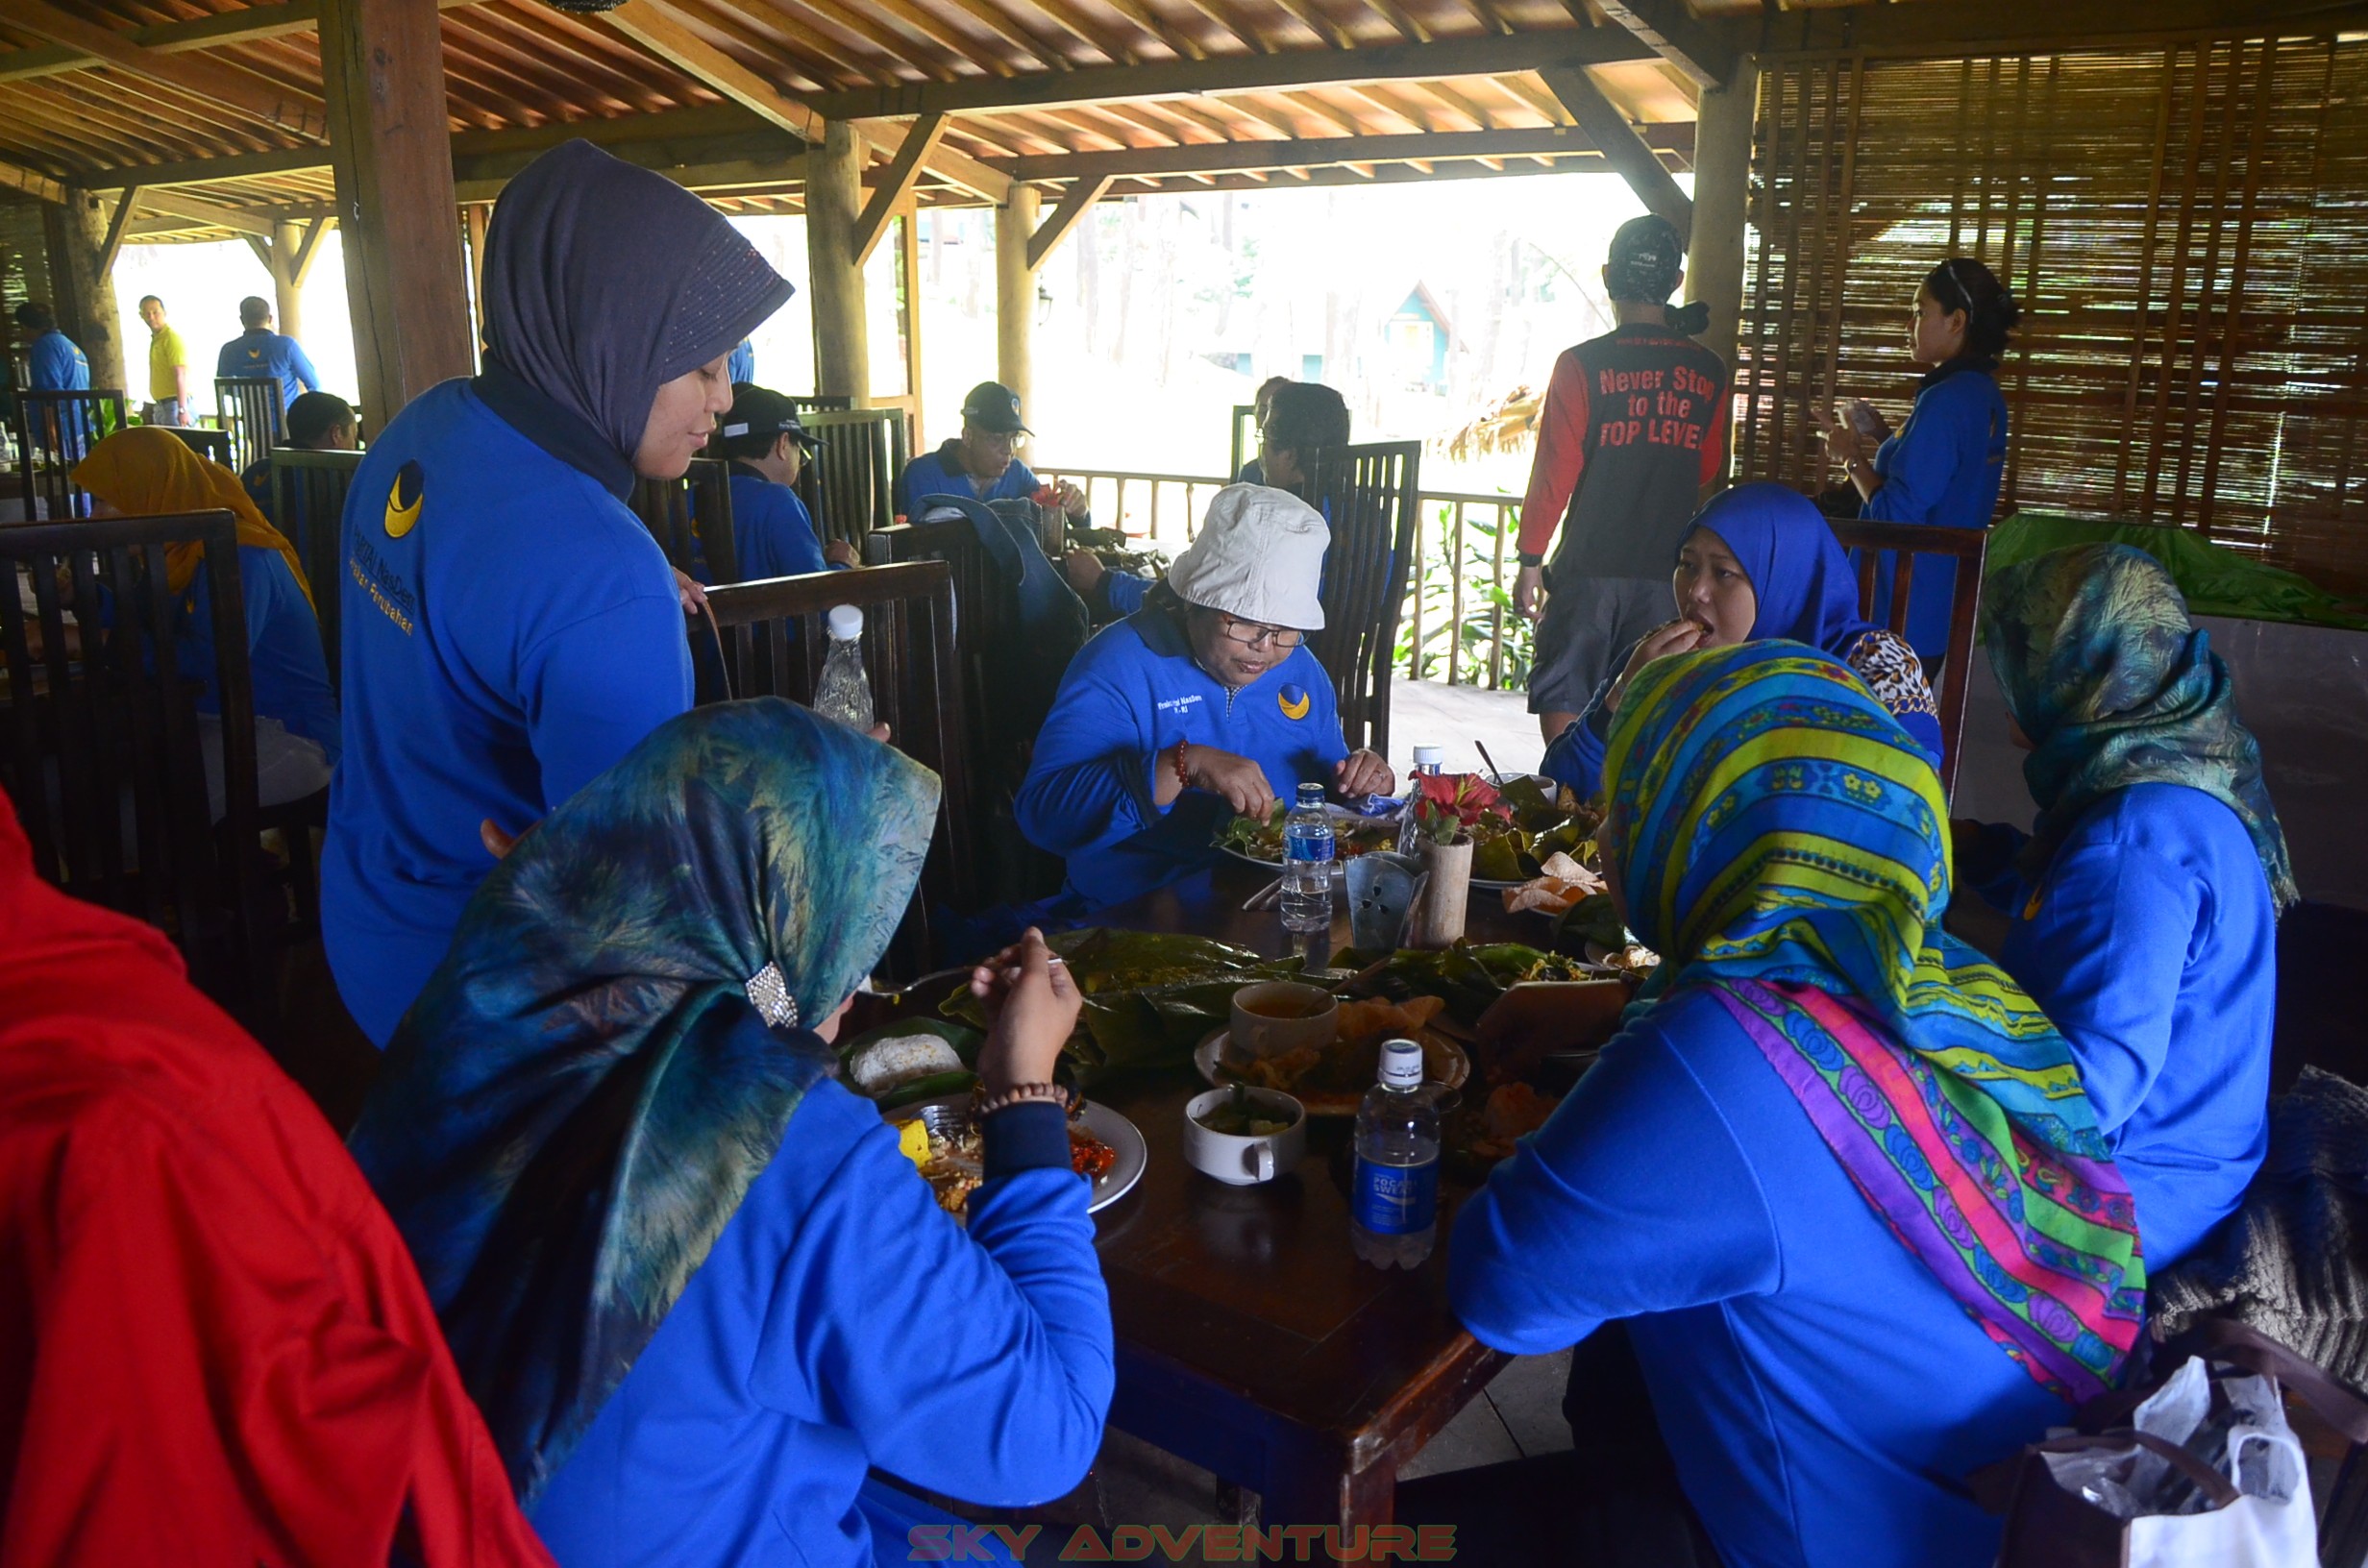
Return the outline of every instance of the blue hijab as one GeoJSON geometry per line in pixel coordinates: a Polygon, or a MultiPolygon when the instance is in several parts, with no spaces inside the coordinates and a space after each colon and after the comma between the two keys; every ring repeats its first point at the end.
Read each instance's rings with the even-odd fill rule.
{"type": "Polygon", "coordinates": [[[1714,497],[1689,525],[1686,538],[1704,528],[1715,534],[1735,556],[1753,584],[1758,612],[1746,641],[1785,640],[1806,644],[1842,660],[1865,634],[1882,628],[1860,613],[1857,577],[1827,519],[1806,496],[1776,482],[1756,482],[1736,486],[1714,497]]]}
{"type": "Polygon", "coordinates": [[[350,1140],[353,1152],[411,1248],[468,1389],[482,1410],[522,1503],[530,1504],[616,1389],[779,1145],[802,1094],[829,1070],[830,1051],[809,1032],[762,1025],[750,982],[771,967],[805,1026],[828,1017],[879,961],[910,899],[935,824],[938,780],[900,754],[784,700],[770,698],[700,708],[666,723],[523,838],[473,896],[445,961],[404,1020],[350,1140]]]}

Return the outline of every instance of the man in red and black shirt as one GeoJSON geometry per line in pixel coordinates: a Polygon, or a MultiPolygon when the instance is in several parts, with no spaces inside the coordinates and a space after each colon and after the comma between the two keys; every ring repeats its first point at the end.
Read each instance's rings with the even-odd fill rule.
{"type": "Polygon", "coordinates": [[[1681,535],[1701,493],[1724,469],[1728,415],[1728,371],[1721,358],[1688,336],[1704,326],[1708,309],[1696,304],[1671,310],[1666,302],[1682,280],[1683,243],[1672,224],[1649,214],[1620,227],[1602,275],[1619,323],[1613,331],[1562,353],[1545,397],[1518,538],[1520,569],[1513,594],[1517,611],[1536,618],[1541,583],[1549,591],[1536,635],[1528,703],[1549,743],[1584,710],[1597,686],[1633,643],[1674,614],[1670,576],[1681,535]],[[1544,552],[1559,525],[1563,538],[1549,568],[1544,552]]]}

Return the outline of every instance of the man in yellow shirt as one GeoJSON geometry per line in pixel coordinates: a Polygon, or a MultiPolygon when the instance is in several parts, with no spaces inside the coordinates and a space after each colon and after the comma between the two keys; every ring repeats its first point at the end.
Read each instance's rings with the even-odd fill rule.
{"type": "Polygon", "coordinates": [[[151,294],[139,301],[139,315],[152,331],[150,354],[151,404],[146,416],[147,423],[170,426],[189,425],[194,413],[191,398],[188,355],[179,332],[167,325],[162,300],[151,294]]]}

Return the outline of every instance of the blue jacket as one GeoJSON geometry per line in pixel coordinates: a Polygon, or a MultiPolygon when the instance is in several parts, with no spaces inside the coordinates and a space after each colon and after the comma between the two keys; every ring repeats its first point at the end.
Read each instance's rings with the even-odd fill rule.
{"type": "Polygon", "coordinates": [[[224,345],[217,359],[217,378],[276,379],[281,384],[284,409],[304,391],[320,389],[320,378],[303,349],[294,338],[258,328],[224,345]]]}
{"type": "Polygon", "coordinates": [[[2066,834],[2035,893],[2015,877],[1984,888],[2014,916],[2001,964],[2035,999],[2071,1043],[2097,1115],[2134,1195],[2149,1270],[2172,1265],[2236,1207],[2264,1154],[2276,993],[2276,921],[2268,881],[2241,821],[2223,802],[2185,785],[2146,782],[2116,791],[2090,808],[2066,834]]]}
{"type": "Polygon", "coordinates": [[[730,382],[735,385],[753,381],[754,372],[754,355],[752,342],[744,338],[730,353],[728,359],[728,376],[730,382]]]}
{"type": "Polygon", "coordinates": [[[2065,1422],[2069,1409],[1997,1347],[1867,1204],[1764,1057],[1713,994],[1686,987],[1629,1023],[1553,1115],[1455,1215],[1448,1240],[1449,1297],[1463,1323],[1485,1343],[1515,1354],[1553,1353],[1623,1317],[1682,1483],[1727,1568],[1990,1568],[2002,1525],[1971,1501],[1961,1478],[2065,1422]]]}
{"type": "Polygon", "coordinates": [[[37,391],[62,391],[88,390],[90,385],[89,365],[85,352],[62,331],[53,329],[35,341],[29,352],[32,389],[37,391]]]}
{"type": "Polygon", "coordinates": [[[334,786],[322,870],[324,941],[342,997],[366,1035],[382,1045],[442,955],[466,901],[494,863],[479,838],[482,820],[513,833],[532,824],[693,699],[688,643],[673,576],[656,543],[626,505],[630,467],[590,429],[503,372],[447,381],[407,405],[373,446],[354,478],[345,514],[341,670],[346,747],[334,786]]]}
{"type": "Polygon", "coordinates": [[[872,1465],[923,1488],[988,1506],[1036,1505],[1066,1493],[1094,1462],[1114,1384],[1112,1328],[1082,1183],[1065,1163],[995,1177],[970,1197],[968,1232],[940,1210],[874,1106],[827,1080],[805,1094],[779,1147],[634,1365],[534,1506],[531,1521],[562,1568],[607,1568],[662,1561],[693,1568],[791,1563],[841,1568],[911,1560],[903,1530],[885,1539],[864,1479],[872,1465]]]}
{"type": "MultiPolygon", "coordinates": [[[[2002,485],[2009,430],[2007,405],[1991,374],[1961,360],[1938,368],[1926,377],[1908,421],[1880,447],[1872,463],[1884,482],[1862,505],[1862,520],[1986,529],[1991,524],[2002,485]]],[[[1956,562],[1924,557],[1916,563],[1906,632],[1910,644],[1929,662],[1945,652],[1956,562]]],[[[1884,561],[1873,620],[1887,625],[1893,560],[1884,561]]]]}
{"type": "Polygon", "coordinates": [[[1152,801],[1156,753],[1182,742],[1223,749],[1258,762],[1279,799],[1290,800],[1301,781],[1332,785],[1334,765],[1347,754],[1330,678],[1304,645],[1240,692],[1231,692],[1195,662],[1181,628],[1169,613],[1153,607],[1100,630],[1072,661],[1035,747],[1031,768],[1014,801],[1020,828],[1032,845],[1068,859],[1068,883],[1095,907],[1115,903],[1176,879],[1220,858],[1211,841],[1232,813],[1221,796],[1188,789],[1164,811],[1152,801]]]}
{"type": "MultiPolygon", "coordinates": [[[[829,568],[809,513],[795,490],[734,465],[729,477],[734,544],[740,581],[751,581],[821,572],[829,568]]],[[[703,553],[691,571],[703,584],[712,581],[703,553]]]]}
{"type": "MultiPolygon", "coordinates": [[[[275,549],[242,546],[238,550],[241,595],[246,624],[253,710],[257,716],[278,719],[290,732],[321,745],[333,769],[340,761],[341,734],[337,697],[330,682],[316,613],[284,556],[275,549]]],[[[178,664],[184,676],[206,686],[198,703],[203,712],[219,712],[219,695],[212,687],[215,654],[210,600],[210,563],[201,563],[183,596],[176,631],[178,664]]]]}
{"type": "Polygon", "coordinates": [[[972,477],[958,472],[952,452],[960,443],[950,439],[934,452],[913,457],[896,478],[892,503],[897,516],[911,518],[914,503],[925,497],[941,494],[983,501],[1030,498],[1040,486],[1040,480],[1025,464],[1014,458],[996,481],[982,490],[972,477]]]}

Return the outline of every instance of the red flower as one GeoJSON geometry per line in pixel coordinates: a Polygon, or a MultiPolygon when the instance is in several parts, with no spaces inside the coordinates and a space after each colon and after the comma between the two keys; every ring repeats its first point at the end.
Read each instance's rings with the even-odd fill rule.
{"type": "Polygon", "coordinates": [[[1511,821],[1511,809],[1502,802],[1496,788],[1478,774],[1428,774],[1418,777],[1418,796],[1415,803],[1418,820],[1431,825],[1452,820],[1465,828],[1488,820],[1511,821]]]}
{"type": "Polygon", "coordinates": [[[1058,503],[1058,496],[1053,486],[1048,483],[1039,485],[1032,498],[1035,503],[1042,506],[1050,506],[1058,503]]]}

